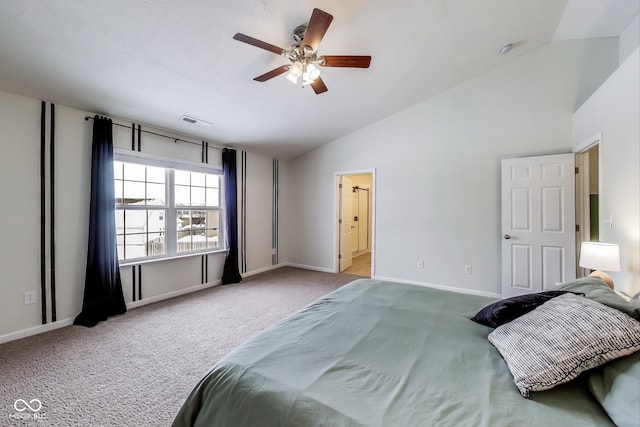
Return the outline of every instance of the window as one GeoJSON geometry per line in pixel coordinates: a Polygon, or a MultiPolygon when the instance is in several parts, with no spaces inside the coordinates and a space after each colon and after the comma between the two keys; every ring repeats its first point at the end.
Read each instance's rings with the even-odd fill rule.
{"type": "Polygon", "coordinates": [[[177,223],[177,253],[220,247],[218,242],[219,236],[220,175],[180,170],[175,170],[175,183],[174,188],[177,223]]]}
{"type": "Polygon", "coordinates": [[[197,251],[203,251],[221,248],[221,207],[220,174],[142,164],[123,160],[118,157],[114,164],[114,176],[116,211],[116,231],[119,260],[165,257],[197,251]]]}

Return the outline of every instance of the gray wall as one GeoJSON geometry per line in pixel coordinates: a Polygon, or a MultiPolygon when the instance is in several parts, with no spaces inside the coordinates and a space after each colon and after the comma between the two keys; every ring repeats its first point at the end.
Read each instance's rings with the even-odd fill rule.
{"type": "Polygon", "coordinates": [[[335,272],[335,201],[334,176],[335,172],[375,169],[375,276],[413,283],[435,285],[494,295],[500,293],[500,159],[572,151],[572,113],[616,69],[618,58],[617,38],[586,41],[567,41],[551,43],[454,88],[290,161],[288,165],[287,193],[296,194],[296,199],[286,211],[286,238],[290,262],[335,272]],[[464,265],[473,265],[473,273],[469,275],[464,272],[464,265]],[[418,268],[418,259],[426,260],[424,269],[418,268]]]}
{"type": "MultiPolygon", "coordinates": [[[[52,322],[51,301],[51,269],[49,195],[49,116],[46,121],[46,136],[47,192],[45,257],[47,277],[46,295],[41,295],[40,276],[40,117],[41,101],[0,92],[0,168],[3,178],[0,182],[0,233],[3,243],[0,247],[0,342],[70,324],[81,309],[84,284],[88,229],[92,121],[85,121],[85,117],[94,115],[56,104],[55,139],[55,245],[56,322],[52,322]],[[24,305],[25,291],[36,291],[37,304],[24,305]],[[44,297],[47,302],[47,324],[43,326],[41,320],[41,302],[44,297]]],[[[226,252],[208,254],[208,280],[203,284],[201,274],[203,263],[201,255],[142,264],[142,285],[143,299],[133,302],[132,266],[122,266],[121,271],[125,298],[130,308],[218,284],[226,252]]],[[[247,238],[247,274],[271,268],[272,169],[271,159],[248,154],[247,195],[255,199],[248,203],[247,220],[249,232],[247,238]]],[[[174,159],[201,166],[201,147],[198,140],[177,134],[171,136],[194,141],[196,146],[142,133],[142,155],[174,159]]],[[[131,130],[114,126],[114,144],[119,150],[131,151],[131,130]]],[[[219,149],[209,149],[211,167],[220,167],[221,158],[219,149]]],[[[142,125],[144,129],[165,133],[169,132],[142,125]]],[[[114,119],[115,123],[130,125],[128,120],[114,119]]]]}
{"type": "Polygon", "coordinates": [[[640,60],[639,49],[637,48],[620,66],[574,114],[573,127],[574,148],[580,151],[596,137],[600,140],[599,150],[600,184],[599,238],[601,242],[615,243],[620,246],[621,272],[608,272],[614,280],[615,288],[632,295],[640,291],[640,86],[640,60]]]}

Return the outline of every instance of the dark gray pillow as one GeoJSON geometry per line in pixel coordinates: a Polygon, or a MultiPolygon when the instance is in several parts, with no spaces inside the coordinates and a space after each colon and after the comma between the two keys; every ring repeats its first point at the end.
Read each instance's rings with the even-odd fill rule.
{"type": "Polygon", "coordinates": [[[640,350],[640,322],[617,310],[582,296],[569,293],[552,299],[526,314],[497,328],[489,334],[488,339],[500,352],[513,376],[514,381],[522,396],[529,397],[530,391],[540,391],[549,389],[578,377],[581,373],[610,361],[640,350]]]}
{"type": "Polygon", "coordinates": [[[471,320],[481,324],[495,328],[501,325],[509,322],[533,310],[537,307],[553,298],[567,293],[569,291],[562,291],[554,290],[522,295],[504,299],[497,301],[481,309],[471,320]]]}

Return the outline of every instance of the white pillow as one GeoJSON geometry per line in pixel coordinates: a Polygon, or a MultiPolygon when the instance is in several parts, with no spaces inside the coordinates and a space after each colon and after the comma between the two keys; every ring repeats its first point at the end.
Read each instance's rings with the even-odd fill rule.
{"type": "Polygon", "coordinates": [[[529,392],[546,390],[576,378],[583,372],[612,360],[640,350],[640,322],[617,310],[587,298],[573,294],[565,294],[552,299],[526,314],[497,328],[489,334],[488,339],[498,350],[504,358],[522,396],[529,397],[529,392]]]}

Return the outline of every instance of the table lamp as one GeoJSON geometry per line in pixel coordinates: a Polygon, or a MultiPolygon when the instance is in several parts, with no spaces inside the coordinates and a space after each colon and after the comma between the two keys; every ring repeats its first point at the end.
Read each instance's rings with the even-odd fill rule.
{"type": "Polygon", "coordinates": [[[620,271],[620,261],[619,246],[616,244],[597,242],[583,242],[581,245],[581,250],[579,262],[579,266],[585,268],[592,270],[591,276],[601,277],[610,288],[614,288],[613,279],[604,271],[620,271]]]}

